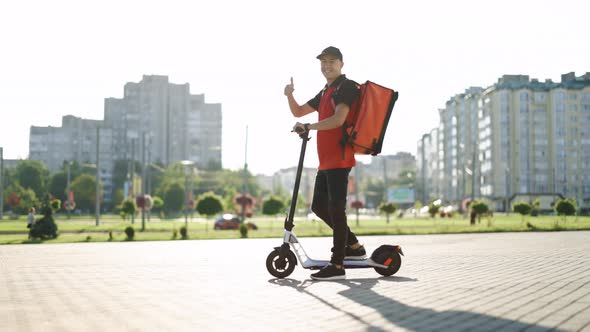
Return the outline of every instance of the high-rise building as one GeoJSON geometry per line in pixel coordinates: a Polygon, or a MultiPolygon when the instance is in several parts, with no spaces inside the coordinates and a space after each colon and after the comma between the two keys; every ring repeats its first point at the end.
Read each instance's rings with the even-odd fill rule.
{"type": "MultiPolygon", "coordinates": [[[[531,196],[552,195],[575,198],[580,207],[590,207],[590,72],[577,78],[573,72],[562,75],[561,82],[531,80],[527,75],[504,75],[493,85],[484,90],[480,88],[470,88],[466,93],[453,97],[440,112],[441,130],[439,152],[444,161],[440,169],[441,189],[439,195],[444,201],[457,203],[466,198],[483,197],[492,202],[495,209],[505,209],[508,201],[517,195],[527,195],[531,196]]],[[[424,141],[418,143],[418,152],[426,159],[424,141]]],[[[418,173],[429,174],[422,169],[422,161],[418,173]]],[[[425,174],[427,182],[432,180],[425,174]]]]}
{"type": "Polygon", "coordinates": [[[123,99],[109,98],[105,99],[105,121],[108,126],[114,128],[113,136],[116,141],[116,151],[123,160],[133,151],[135,160],[140,160],[140,144],[145,135],[147,153],[151,161],[161,163],[165,165],[183,160],[192,160],[199,168],[221,168],[221,131],[222,127],[221,104],[206,104],[204,95],[191,95],[189,84],[176,85],[168,82],[168,76],[143,76],[142,82],[136,83],[126,83],[124,90],[124,95],[123,99]],[[132,143],[136,148],[132,149],[132,143]]]}
{"type": "Polygon", "coordinates": [[[40,127],[32,126],[30,130],[29,159],[42,161],[50,171],[55,172],[62,168],[65,161],[76,161],[87,166],[96,167],[97,153],[97,145],[100,153],[99,174],[103,187],[105,201],[109,203],[111,199],[112,183],[113,155],[111,151],[112,141],[112,129],[104,126],[104,122],[100,120],[91,120],[83,119],[70,115],[62,116],[62,127],[40,127]]]}
{"type": "Polygon", "coordinates": [[[416,162],[417,169],[416,180],[416,199],[421,201],[423,205],[441,197],[441,182],[442,170],[444,166],[444,155],[441,140],[439,137],[440,130],[436,128],[426,135],[425,133],[418,142],[418,148],[416,162]]]}
{"type": "Polygon", "coordinates": [[[99,167],[104,190],[104,202],[110,202],[113,189],[113,168],[116,161],[132,159],[141,162],[152,163],[157,162],[165,165],[184,160],[191,160],[200,168],[221,168],[221,104],[206,104],[204,95],[191,95],[189,84],[178,85],[169,83],[167,76],[155,76],[146,76],[138,83],[126,83],[123,98],[106,98],[104,104],[104,120],[87,120],[69,115],[62,117],[62,127],[31,127],[29,153],[30,159],[43,161],[50,171],[58,171],[63,165],[64,161],[76,161],[80,163],[95,164],[97,160],[96,153],[97,141],[99,144],[100,157],[99,167]]]}

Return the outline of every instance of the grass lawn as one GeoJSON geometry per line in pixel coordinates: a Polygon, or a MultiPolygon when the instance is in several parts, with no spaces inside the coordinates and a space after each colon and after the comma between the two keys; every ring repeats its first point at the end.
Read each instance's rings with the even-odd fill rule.
{"type": "MultiPolygon", "coordinates": [[[[590,217],[569,217],[543,216],[535,217],[527,216],[523,219],[520,215],[496,214],[493,219],[482,218],[481,222],[473,226],[469,224],[469,219],[458,216],[451,218],[392,218],[388,224],[384,216],[373,217],[361,216],[358,225],[355,214],[350,214],[348,224],[355,233],[359,235],[433,234],[487,232],[550,231],[577,230],[590,230],[590,217]]],[[[141,231],[142,224],[141,217],[136,218],[133,225],[128,221],[123,221],[118,215],[101,216],[100,225],[96,227],[94,217],[73,217],[69,220],[64,216],[57,216],[56,220],[60,233],[57,239],[42,241],[28,239],[25,217],[18,220],[10,220],[6,218],[0,222],[0,244],[89,242],[126,241],[125,228],[129,226],[135,227],[135,241],[154,241],[180,239],[179,228],[185,225],[184,218],[165,220],[154,218],[146,223],[145,231],[141,231]],[[109,231],[113,235],[111,240],[109,231]]],[[[195,218],[188,221],[189,239],[236,239],[241,237],[238,230],[213,230],[213,219],[195,218]]],[[[248,238],[282,238],[283,230],[283,217],[256,217],[246,220],[257,225],[258,229],[249,231],[248,238]]],[[[296,217],[294,231],[299,237],[322,236],[331,236],[332,232],[322,221],[296,217]]]]}

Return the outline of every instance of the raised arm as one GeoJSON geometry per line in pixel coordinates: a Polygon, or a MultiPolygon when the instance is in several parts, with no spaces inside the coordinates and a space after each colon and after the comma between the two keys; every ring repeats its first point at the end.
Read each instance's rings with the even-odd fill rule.
{"type": "Polygon", "coordinates": [[[290,83],[285,86],[284,93],[287,97],[289,106],[292,113],[294,117],[301,117],[306,115],[315,111],[312,107],[307,104],[307,103],[303,105],[299,105],[293,96],[294,88],[293,78],[291,76],[290,83]]]}

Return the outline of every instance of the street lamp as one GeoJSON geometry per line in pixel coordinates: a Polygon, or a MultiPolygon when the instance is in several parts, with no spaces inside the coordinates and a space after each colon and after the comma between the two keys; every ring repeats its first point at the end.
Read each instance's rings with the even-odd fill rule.
{"type": "Polygon", "coordinates": [[[510,169],[508,165],[508,164],[505,165],[506,175],[506,186],[505,191],[506,193],[505,206],[506,213],[508,216],[509,212],[509,199],[511,182],[510,177],[510,169]]]}
{"type": "Polygon", "coordinates": [[[100,167],[97,159],[97,164],[81,164],[81,166],[96,169],[95,182],[96,186],[95,187],[95,225],[98,226],[100,225],[100,171],[100,167]]]}
{"type": "MultiPolygon", "coordinates": [[[[185,207],[184,211],[185,219],[185,228],[188,229],[188,210],[190,205],[189,200],[190,200],[188,187],[189,185],[189,174],[191,177],[195,170],[194,166],[195,162],[188,160],[184,160],[180,162],[183,167],[184,167],[185,179],[185,207]]],[[[192,189],[191,187],[191,191],[192,193],[192,189]]],[[[192,180],[191,183],[192,185],[192,180]]]]}

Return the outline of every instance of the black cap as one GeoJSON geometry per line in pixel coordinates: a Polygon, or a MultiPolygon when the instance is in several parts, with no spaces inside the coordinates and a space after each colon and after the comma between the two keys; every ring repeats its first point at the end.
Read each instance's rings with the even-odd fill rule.
{"type": "Polygon", "coordinates": [[[322,56],[326,55],[330,55],[334,56],[342,61],[343,59],[343,58],[342,54],[338,48],[331,46],[329,46],[323,50],[321,54],[316,57],[317,59],[321,59],[322,56]]]}

